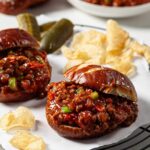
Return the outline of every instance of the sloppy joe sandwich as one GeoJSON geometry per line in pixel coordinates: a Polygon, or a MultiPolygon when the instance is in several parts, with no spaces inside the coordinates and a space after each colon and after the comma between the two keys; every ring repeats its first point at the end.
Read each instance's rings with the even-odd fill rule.
{"type": "Polygon", "coordinates": [[[46,115],[49,125],[57,131],[61,135],[68,138],[84,139],[86,138],[97,137],[107,133],[119,127],[131,125],[137,118],[138,111],[137,102],[137,95],[135,89],[133,85],[127,76],[115,70],[108,68],[96,65],[88,65],[82,64],[73,67],[67,71],[64,75],[69,81],[62,81],[49,84],[48,88],[48,92],[46,108],[46,115]]]}
{"type": "Polygon", "coordinates": [[[39,5],[38,4],[46,2],[48,0],[0,0],[0,12],[7,14],[13,15],[11,14],[18,14],[24,11],[28,8],[35,5],[39,5]]]}
{"type": "Polygon", "coordinates": [[[8,29],[6,30],[0,31],[0,102],[16,102],[28,100],[32,98],[42,98],[46,96],[46,87],[50,80],[51,74],[51,68],[49,64],[48,65],[47,57],[46,53],[43,51],[39,51],[39,45],[37,41],[29,34],[23,30],[17,29],[8,29]]]}

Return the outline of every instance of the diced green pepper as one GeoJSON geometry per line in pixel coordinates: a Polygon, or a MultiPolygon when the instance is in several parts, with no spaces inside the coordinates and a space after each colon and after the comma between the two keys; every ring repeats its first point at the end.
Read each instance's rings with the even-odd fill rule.
{"type": "Polygon", "coordinates": [[[91,98],[95,100],[99,98],[99,96],[98,92],[94,91],[95,92],[92,92],[90,96],[91,96],[91,98]]]}
{"type": "Polygon", "coordinates": [[[13,77],[9,79],[9,88],[12,90],[16,90],[17,88],[17,84],[16,79],[17,78],[13,77]]]}
{"type": "Polygon", "coordinates": [[[70,108],[68,106],[65,106],[61,107],[61,112],[66,113],[71,113],[72,112],[70,108]]]}
{"type": "Polygon", "coordinates": [[[76,91],[77,94],[80,94],[84,92],[84,89],[82,88],[78,88],[76,91]]]}
{"type": "Polygon", "coordinates": [[[42,57],[40,56],[36,56],[36,59],[42,64],[44,64],[44,61],[42,57]]]}

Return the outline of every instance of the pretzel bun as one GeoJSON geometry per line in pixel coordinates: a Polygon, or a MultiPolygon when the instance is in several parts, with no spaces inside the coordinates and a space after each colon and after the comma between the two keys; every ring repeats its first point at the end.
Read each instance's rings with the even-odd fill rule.
{"type": "Polygon", "coordinates": [[[0,76],[0,102],[19,102],[29,100],[33,98],[42,98],[46,96],[46,88],[48,83],[49,83],[51,75],[51,67],[48,62],[47,58],[47,54],[43,51],[39,51],[39,45],[35,38],[30,35],[26,31],[18,29],[6,29],[8,30],[4,30],[0,31],[0,71],[1,69],[0,76]]]}
{"type": "Polygon", "coordinates": [[[80,84],[102,92],[108,94],[112,94],[118,96],[124,97],[132,101],[137,101],[137,95],[134,87],[132,83],[128,78],[127,76],[117,71],[110,68],[100,66],[96,65],[85,65],[81,64],[83,65],[78,65],[73,67],[67,71],[65,72],[64,76],[71,81],[75,82],[76,84],[80,84]]]}
{"type": "Polygon", "coordinates": [[[29,47],[35,49],[39,49],[40,46],[39,45],[35,38],[30,35],[26,31],[19,29],[15,28],[17,29],[8,29],[0,31],[0,52],[3,51],[7,50],[5,49],[18,48],[29,47]]]}
{"type": "Polygon", "coordinates": [[[1,0],[0,3],[0,12],[3,13],[11,15],[19,14],[19,13],[23,12],[30,7],[35,5],[39,5],[38,4],[46,2],[48,0],[1,0]]]}
{"type": "Polygon", "coordinates": [[[48,92],[46,108],[46,114],[47,120],[50,126],[55,130],[62,136],[69,138],[82,139],[97,137],[101,136],[108,133],[113,130],[121,126],[128,126],[132,124],[136,120],[138,112],[137,103],[137,95],[134,87],[130,80],[124,75],[115,70],[108,68],[100,66],[94,65],[79,65],[70,69],[64,74],[65,78],[70,80],[50,83],[48,87],[48,92]]]}

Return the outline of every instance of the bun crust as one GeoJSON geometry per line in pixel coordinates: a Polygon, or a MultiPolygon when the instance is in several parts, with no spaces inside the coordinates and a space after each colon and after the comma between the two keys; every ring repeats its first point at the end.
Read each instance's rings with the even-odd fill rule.
{"type": "MultiPolygon", "coordinates": [[[[102,136],[108,128],[109,127],[105,126],[107,127],[103,126],[102,129],[95,130],[90,132],[87,132],[81,128],[77,127],[75,127],[64,125],[58,125],[55,121],[52,115],[50,114],[48,109],[50,108],[46,107],[46,115],[49,125],[54,129],[62,136],[67,138],[80,139],[85,139],[89,138],[102,136]]],[[[112,130],[117,127],[113,126],[114,127],[110,130],[112,130]]]]}
{"type": "Polygon", "coordinates": [[[75,82],[77,84],[81,84],[88,87],[102,92],[108,94],[124,97],[132,101],[137,101],[137,94],[134,87],[132,83],[128,78],[127,76],[115,70],[109,68],[96,65],[85,65],[81,64],[83,65],[78,65],[73,67],[67,71],[65,72],[64,76],[71,81],[75,82]]]}
{"type": "MultiPolygon", "coordinates": [[[[87,132],[81,128],[75,127],[64,125],[58,125],[54,120],[53,116],[51,116],[48,112],[48,107],[46,107],[46,113],[47,111],[46,115],[49,125],[55,130],[62,136],[67,138],[78,139],[87,139],[92,138],[99,137],[106,134],[107,131],[107,134],[112,131],[116,128],[117,128],[118,125],[117,124],[112,126],[111,128],[110,126],[108,131],[108,126],[104,124],[101,128],[100,130],[100,128],[96,130],[91,130],[91,132],[87,132]]],[[[126,127],[130,125],[136,120],[137,114],[136,112],[136,115],[128,117],[126,121],[126,122],[123,123],[122,126],[126,127]]]]}
{"type": "Polygon", "coordinates": [[[20,48],[29,47],[35,49],[39,49],[40,46],[39,45],[36,39],[30,35],[30,34],[23,30],[19,29],[8,29],[0,31],[0,51],[3,51],[7,49],[16,48],[20,48]]]}
{"type": "Polygon", "coordinates": [[[0,102],[5,103],[6,103],[21,102],[26,101],[35,97],[35,94],[25,93],[21,91],[19,91],[14,93],[0,94],[0,102]]]}
{"type": "Polygon", "coordinates": [[[46,2],[48,0],[22,0],[24,1],[20,0],[1,0],[0,3],[0,12],[3,13],[11,15],[19,14],[19,13],[23,12],[28,8],[35,5],[39,5],[38,4],[46,2]]]}

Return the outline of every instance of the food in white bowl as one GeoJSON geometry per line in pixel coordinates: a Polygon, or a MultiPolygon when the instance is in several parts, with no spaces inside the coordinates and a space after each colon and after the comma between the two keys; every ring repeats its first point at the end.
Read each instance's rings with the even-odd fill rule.
{"type": "Polygon", "coordinates": [[[110,18],[110,17],[113,18],[123,18],[135,16],[145,13],[149,11],[150,11],[150,3],[146,3],[141,5],[137,5],[130,7],[132,6],[118,7],[110,7],[102,5],[97,5],[86,2],[82,0],[68,0],[69,3],[78,9],[82,11],[91,15],[103,17],[110,18]]]}
{"type": "Polygon", "coordinates": [[[150,0],[84,0],[85,2],[89,2],[90,3],[99,5],[112,6],[132,6],[144,4],[150,2],[150,0]]]}

